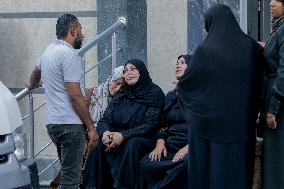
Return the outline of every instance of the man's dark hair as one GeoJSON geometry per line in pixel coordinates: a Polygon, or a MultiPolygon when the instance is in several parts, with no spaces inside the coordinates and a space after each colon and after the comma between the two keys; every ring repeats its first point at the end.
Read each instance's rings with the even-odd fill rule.
{"type": "Polygon", "coordinates": [[[69,29],[74,26],[75,26],[77,21],[78,21],[77,17],[73,15],[68,13],[69,14],[65,14],[59,17],[57,21],[56,28],[56,33],[57,39],[62,39],[66,37],[69,29]]]}

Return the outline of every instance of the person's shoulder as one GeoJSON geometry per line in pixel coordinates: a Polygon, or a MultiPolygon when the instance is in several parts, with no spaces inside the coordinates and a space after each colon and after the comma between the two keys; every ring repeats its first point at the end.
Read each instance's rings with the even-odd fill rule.
{"type": "Polygon", "coordinates": [[[171,90],[166,93],[165,98],[167,99],[171,99],[176,97],[177,95],[176,94],[176,90],[174,89],[175,90],[171,90]]]}
{"type": "Polygon", "coordinates": [[[61,53],[64,55],[74,56],[78,56],[76,51],[75,51],[69,47],[65,45],[60,45],[59,49],[58,49],[60,54],[61,53]]]}
{"type": "MultiPolygon", "coordinates": [[[[208,45],[204,40],[204,42],[198,45],[196,49],[192,55],[191,60],[192,60],[196,61],[198,58],[198,61],[208,57],[214,56],[217,52],[218,53],[215,45],[212,44],[208,45]]],[[[191,64],[192,66],[192,61],[191,64]]]]}
{"type": "Polygon", "coordinates": [[[279,40],[279,37],[282,42],[284,39],[284,24],[280,24],[282,25],[278,27],[280,28],[277,29],[277,37],[279,40]]]}
{"type": "Polygon", "coordinates": [[[242,38],[246,40],[246,42],[248,42],[252,44],[254,46],[259,46],[259,45],[255,39],[247,34],[243,32],[242,34],[242,38]]]}
{"type": "MultiPolygon", "coordinates": [[[[253,50],[254,51],[259,52],[257,53],[262,53],[264,49],[263,48],[255,39],[248,35],[244,33],[244,35],[248,42],[249,43],[247,43],[249,48],[250,46],[253,50]]],[[[248,50],[247,48],[244,50],[248,50]]]]}
{"type": "Polygon", "coordinates": [[[166,96],[171,96],[176,95],[176,90],[174,89],[175,90],[171,90],[166,93],[166,96]]]}
{"type": "Polygon", "coordinates": [[[126,99],[127,98],[126,91],[125,89],[122,89],[118,91],[111,99],[109,104],[115,104],[122,100],[122,99],[126,99]]]}
{"type": "Polygon", "coordinates": [[[163,91],[160,87],[160,86],[154,83],[153,82],[153,87],[154,85],[153,90],[154,90],[160,94],[160,95],[165,96],[164,92],[163,91]]]}
{"type": "Polygon", "coordinates": [[[70,56],[74,55],[78,56],[77,53],[77,51],[70,45],[66,42],[61,40],[54,40],[49,46],[49,48],[54,49],[58,54],[65,55],[72,55],[70,56]]]}
{"type": "Polygon", "coordinates": [[[283,35],[284,29],[284,23],[282,23],[277,30],[277,33],[282,33],[283,35]]]}

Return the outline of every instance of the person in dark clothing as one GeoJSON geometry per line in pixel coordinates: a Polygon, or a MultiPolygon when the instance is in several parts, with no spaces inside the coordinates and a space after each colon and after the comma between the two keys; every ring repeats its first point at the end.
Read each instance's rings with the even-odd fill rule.
{"type": "MultiPolygon", "coordinates": [[[[124,86],[124,79],[123,74],[124,66],[116,67],[105,82],[92,89],[89,89],[86,97],[86,101],[89,105],[89,109],[92,119],[95,123],[94,126],[96,127],[98,122],[103,116],[104,112],[107,108],[108,104],[116,93],[124,86]]],[[[82,181],[80,187],[82,189],[94,189],[98,185],[104,188],[111,188],[113,184],[109,183],[96,183],[96,180],[94,178],[99,176],[102,177],[112,179],[109,171],[101,169],[95,167],[97,161],[101,161],[99,166],[104,166],[106,165],[104,153],[101,153],[99,149],[103,146],[99,145],[94,149],[88,152],[87,151],[88,156],[82,171],[82,181]]]]}
{"type": "MultiPolygon", "coordinates": [[[[155,189],[167,188],[176,189],[187,189],[187,178],[188,156],[188,126],[181,111],[177,96],[177,91],[176,88],[173,90],[168,92],[165,99],[165,104],[162,113],[162,127],[157,136],[156,146],[154,150],[143,158],[140,162],[141,180],[141,184],[140,188],[155,189]]],[[[178,81],[184,73],[191,56],[189,55],[180,55],[176,65],[176,77],[178,81]]]]}
{"type": "MultiPolygon", "coordinates": [[[[113,188],[133,189],[137,188],[139,161],[151,148],[154,144],[154,133],[158,130],[161,111],[164,101],[164,94],[160,88],[152,82],[145,64],[141,60],[133,59],[126,62],[124,69],[124,76],[126,83],[125,88],[115,96],[109,104],[102,119],[98,123],[97,130],[100,137],[99,145],[105,153],[107,163],[110,168],[113,179],[113,188]]],[[[112,181],[106,180],[104,182],[110,182],[112,181]]]]}
{"type": "Polygon", "coordinates": [[[221,4],[217,4],[210,8],[205,15],[205,29],[208,33],[203,42],[198,46],[191,59],[185,74],[180,80],[178,86],[178,95],[185,118],[190,127],[189,132],[189,139],[190,149],[188,173],[189,188],[196,189],[246,189],[251,188],[253,173],[255,136],[254,135],[261,89],[261,66],[260,64],[263,60],[263,49],[258,43],[244,33],[242,31],[231,10],[228,6],[221,4]]]}
{"type": "Polygon", "coordinates": [[[263,123],[265,124],[264,131],[263,156],[263,189],[277,189],[284,188],[284,113],[283,105],[284,95],[284,23],[284,0],[270,0],[270,7],[272,19],[272,31],[269,38],[264,47],[264,52],[266,60],[265,73],[266,82],[265,91],[265,107],[263,123]]]}

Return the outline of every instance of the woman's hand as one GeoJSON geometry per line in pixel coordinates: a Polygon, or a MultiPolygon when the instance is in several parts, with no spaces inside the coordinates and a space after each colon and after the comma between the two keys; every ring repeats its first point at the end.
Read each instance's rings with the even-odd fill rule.
{"type": "Polygon", "coordinates": [[[112,141],[112,136],[110,131],[106,131],[103,133],[102,142],[102,143],[108,147],[108,146],[112,141]]]}
{"type": "Polygon", "coordinates": [[[149,158],[150,159],[152,160],[150,161],[160,161],[162,153],[163,154],[165,158],[167,155],[167,151],[165,145],[165,141],[162,139],[158,139],[156,143],[156,148],[150,153],[149,158]]]}
{"type": "Polygon", "coordinates": [[[109,133],[112,139],[110,144],[108,144],[106,151],[110,151],[111,149],[115,148],[121,144],[126,138],[123,136],[122,135],[120,132],[111,132],[109,133]]]}
{"type": "Polygon", "coordinates": [[[269,128],[276,129],[277,125],[277,123],[275,119],[277,117],[273,114],[268,112],[266,116],[266,121],[267,123],[269,128]]]}
{"type": "Polygon", "coordinates": [[[175,155],[172,161],[175,162],[182,159],[188,152],[189,145],[186,145],[186,146],[180,149],[175,155]]]}

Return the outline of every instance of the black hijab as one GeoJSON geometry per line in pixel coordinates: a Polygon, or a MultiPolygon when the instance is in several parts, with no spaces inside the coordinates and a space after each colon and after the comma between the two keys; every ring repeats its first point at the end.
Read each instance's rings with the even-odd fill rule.
{"type": "Polygon", "coordinates": [[[185,63],[188,65],[191,58],[191,55],[189,54],[185,54],[187,55],[182,55],[178,56],[177,62],[182,56],[185,60],[185,63]]]}
{"type": "Polygon", "coordinates": [[[125,93],[129,99],[133,102],[137,102],[145,105],[155,107],[162,108],[164,103],[164,94],[160,87],[152,82],[152,79],[151,79],[148,71],[143,61],[136,59],[131,59],[126,62],[125,67],[127,64],[131,64],[135,66],[139,72],[140,76],[137,82],[133,85],[127,85],[126,84],[125,93]]]}
{"type": "MultiPolygon", "coordinates": [[[[177,93],[176,88],[175,89],[169,92],[168,92],[167,96],[165,100],[165,104],[163,108],[164,113],[165,112],[168,112],[170,108],[171,108],[173,104],[177,102],[178,99],[177,98],[176,91],[177,93]]],[[[191,58],[191,55],[189,54],[185,54],[187,55],[182,55],[178,56],[177,61],[177,63],[179,59],[183,57],[185,60],[186,65],[187,63],[187,67],[188,69],[189,62],[191,58]]]]}
{"type": "Polygon", "coordinates": [[[205,28],[208,34],[203,42],[198,46],[191,59],[187,70],[179,82],[178,89],[178,96],[186,119],[191,127],[191,131],[205,138],[217,141],[227,142],[242,141],[246,140],[251,133],[253,122],[252,108],[255,102],[253,98],[257,99],[258,93],[254,84],[259,77],[258,72],[259,67],[257,64],[262,51],[259,45],[252,39],[242,32],[231,10],[227,5],[219,4],[210,8],[205,16],[205,28]]]}

